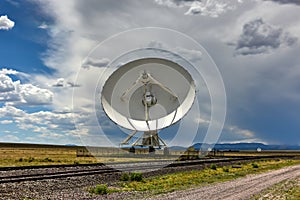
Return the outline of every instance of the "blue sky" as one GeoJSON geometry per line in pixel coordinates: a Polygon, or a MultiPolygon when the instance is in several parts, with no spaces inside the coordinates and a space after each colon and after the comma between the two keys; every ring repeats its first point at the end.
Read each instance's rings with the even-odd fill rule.
{"type": "MultiPolygon", "coordinates": [[[[262,142],[270,144],[300,144],[300,125],[299,121],[300,103],[300,46],[299,42],[300,30],[300,4],[292,0],[256,0],[242,1],[210,0],[204,1],[172,0],[149,0],[141,2],[137,0],[114,1],[106,0],[91,0],[87,1],[73,0],[60,1],[56,0],[1,0],[0,6],[0,142],[13,142],[67,144],[94,144],[103,145],[123,139],[130,131],[118,128],[101,112],[101,119],[94,120],[94,100],[89,99],[88,91],[79,98],[80,110],[73,110],[73,91],[82,87],[74,87],[74,82],[82,86],[91,85],[91,78],[88,74],[105,69],[105,66],[95,66],[91,65],[90,69],[83,69],[82,63],[91,50],[100,42],[118,33],[136,28],[151,27],[162,27],[182,32],[201,44],[210,55],[216,64],[223,79],[227,100],[225,124],[218,142],[262,142]],[[87,74],[81,76],[79,83],[77,73],[81,71],[87,74]],[[104,132],[99,128],[99,122],[104,132]]],[[[193,141],[185,141],[186,145],[196,142],[202,142],[210,123],[211,107],[206,105],[211,101],[205,99],[200,105],[201,117],[194,120],[199,129],[193,141]]],[[[163,131],[163,137],[168,141],[172,139],[172,134],[178,130],[178,125],[163,131]]],[[[99,58],[98,63],[104,65],[103,59],[99,58]]],[[[115,47],[106,50],[113,51],[115,47]]],[[[96,61],[92,64],[97,65],[96,61]]]]}

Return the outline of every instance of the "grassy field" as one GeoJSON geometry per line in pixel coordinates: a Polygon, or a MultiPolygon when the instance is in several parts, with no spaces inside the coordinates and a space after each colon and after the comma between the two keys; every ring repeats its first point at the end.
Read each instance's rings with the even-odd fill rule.
{"type": "Polygon", "coordinates": [[[139,161],[146,160],[142,158],[110,157],[102,157],[98,158],[90,157],[76,157],[76,147],[58,147],[54,148],[46,147],[26,147],[20,148],[2,147],[0,150],[0,167],[23,166],[47,165],[60,164],[76,164],[95,163],[102,162],[107,163],[112,162],[139,161]]]}
{"type": "Polygon", "coordinates": [[[300,157],[300,151],[282,150],[278,150],[270,151],[272,150],[267,151],[263,151],[259,152],[255,151],[249,151],[243,150],[245,151],[233,152],[228,152],[230,151],[224,152],[224,156],[228,157],[232,157],[249,156],[295,156],[300,157]]]}
{"type": "MultiPolygon", "coordinates": [[[[212,164],[210,167],[203,170],[197,170],[184,172],[180,172],[176,173],[153,177],[141,179],[137,181],[131,181],[128,179],[124,179],[129,181],[121,181],[111,188],[104,185],[99,185],[95,187],[93,191],[100,188],[106,187],[106,193],[112,192],[133,191],[147,192],[152,195],[186,189],[209,184],[217,182],[221,182],[231,180],[248,175],[249,174],[260,173],[281,168],[287,166],[295,165],[296,164],[300,164],[300,160],[283,160],[277,159],[275,160],[260,161],[230,166],[222,167],[218,167],[212,164]]],[[[130,174],[125,177],[131,176],[130,174]]]]}
{"type": "Polygon", "coordinates": [[[98,161],[92,157],[76,157],[76,150],[73,148],[0,148],[0,167],[11,166],[28,166],[39,165],[62,164],[68,164],[89,163],[94,163],[98,161]]]}
{"type": "Polygon", "coordinates": [[[300,177],[295,177],[295,179],[291,180],[286,180],[279,183],[271,187],[266,190],[265,190],[260,194],[255,196],[250,200],[260,200],[275,199],[294,200],[299,200],[300,198],[300,177]]]}
{"type": "MultiPolygon", "coordinates": [[[[180,151],[171,151],[173,157],[160,157],[162,158],[155,157],[153,158],[141,155],[142,154],[136,154],[136,156],[131,156],[125,153],[121,150],[114,148],[95,148],[102,156],[97,157],[97,159],[93,157],[77,157],[77,150],[83,150],[87,153],[89,153],[84,147],[70,146],[37,145],[31,144],[18,144],[0,143],[0,167],[15,166],[27,166],[40,165],[63,164],[78,164],[93,163],[102,162],[107,163],[112,162],[135,161],[140,161],[152,159],[174,159],[178,158],[180,151]],[[121,152],[124,156],[117,155],[121,152]]],[[[224,153],[224,156],[229,156],[233,157],[238,156],[273,156],[292,155],[300,157],[300,151],[269,151],[261,152],[241,151],[239,152],[228,152],[224,153]]],[[[162,152],[155,152],[158,154],[162,152]]]]}

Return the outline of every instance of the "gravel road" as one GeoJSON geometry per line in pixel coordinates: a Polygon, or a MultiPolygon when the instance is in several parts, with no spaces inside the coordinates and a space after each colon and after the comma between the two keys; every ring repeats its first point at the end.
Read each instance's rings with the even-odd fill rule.
{"type": "Polygon", "coordinates": [[[252,196],[259,193],[263,190],[275,184],[287,179],[293,179],[300,176],[300,165],[293,166],[284,168],[278,170],[272,171],[266,173],[253,175],[249,175],[245,177],[234,180],[202,187],[195,189],[186,190],[182,191],[178,191],[167,194],[156,196],[150,199],[171,200],[177,199],[180,200],[194,200],[198,199],[209,200],[241,200],[248,199],[252,196]]]}

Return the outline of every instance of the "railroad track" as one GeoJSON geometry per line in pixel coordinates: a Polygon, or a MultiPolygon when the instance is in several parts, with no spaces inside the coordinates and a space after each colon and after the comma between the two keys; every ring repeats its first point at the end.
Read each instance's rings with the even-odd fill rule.
{"type": "Polygon", "coordinates": [[[259,156],[257,157],[252,157],[230,158],[209,159],[190,161],[183,161],[175,162],[171,163],[167,161],[147,161],[136,163],[120,163],[110,164],[110,167],[108,167],[103,164],[87,164],[75,166],[71,165],[50,166],[16,167],[0,168],[0,173],[1,171],[8,172],[14,172],[17,170],[31,170],[30,174],[10,175],[0,175],[0,184],[7,183],[12,183],[28,181],[33,181],[51,179],[67,178],[69,177],[84,176],[102,174],[110,174],[125,171],[137,171],[144,172],[148,170],[153,170],[163,168],[179,167],[200,165],[213,163],[217,164],[218,163],[237,162],[241,161],[278,158],[278,156],[259,156]],[[51,172],[34,172],[37,170],[44,169],[42,170],[52,169],[52,171],[54,167],[55,169],[51,172]],[[80,167],[94,167],[94,169],[82,169],[81,171],[80,167]],[[73,169],[75,167],[80,169],[73,169]],[[148,164],[151,163],[151,165],[148,164]]]}

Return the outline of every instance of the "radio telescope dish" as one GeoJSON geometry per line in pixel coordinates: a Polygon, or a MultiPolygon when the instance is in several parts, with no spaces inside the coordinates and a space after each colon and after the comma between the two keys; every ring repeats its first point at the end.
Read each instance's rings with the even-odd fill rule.
{"type": "Polygon", "coordinates": [[[129,140],[138,132],[144,132],[143,136],[135,141],[131,146],[143,146],[156,147],[167,146],[164,142],[158,135],[157,131],[169,126],[180,120],[190,109],[195,99],[195,83],[190,74],[180,65],[167,59],[159,58],[141,58],[124,64],[111,74],[104,84],[101,95],[101,100],[103,109],[109,118],[117,124],[133,131],[121,144],[128,144],[129,140]]]}

